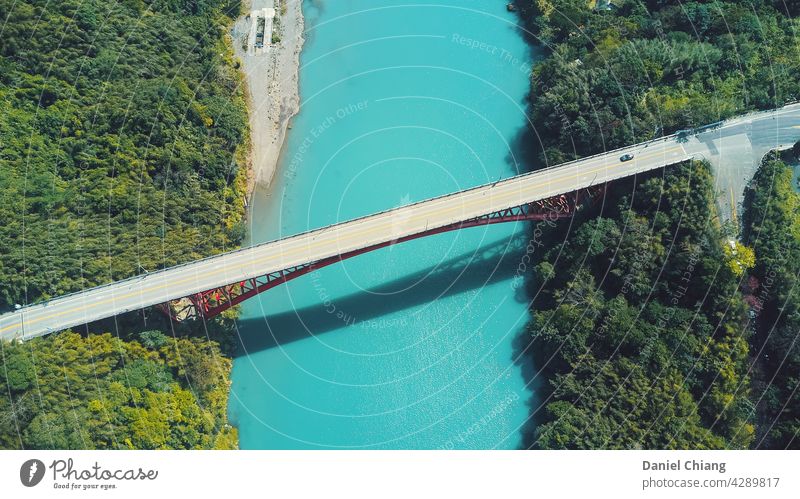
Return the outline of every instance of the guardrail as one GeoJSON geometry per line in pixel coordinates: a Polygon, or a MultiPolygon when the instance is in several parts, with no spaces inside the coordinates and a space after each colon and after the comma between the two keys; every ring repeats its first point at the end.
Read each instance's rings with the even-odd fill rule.
{"type": "MultiPolygon", "coordinates": [[[[677,133],[655,138],[642,142],[561,163],[493,182],[489,182],[470,188],[436,197],[423,200],[396,208],[392,208],[353,219],[328,225],[293,235],[226,252],[179,264],[152,272],[138,275],[76,291],[47,300],[27,304],[16,310],[8,313],[16,312],[33,306],[46,305],[53,302],[73,297],[94,289],[103,289],[112,286],[128,284],[170,271],[244,252],[268,245],[280,240],[287,240],[307,236],[327,230],[343,223],[357,222],[371,217],[385,214],[401,208],[411,207],[437,199],[443,199],[474,190],[485,188],[498,183],[545,173],[555,169],[570,166],[580,162],[595,159],[661,141],[665,142],[680,137],[677,133]]],[[[720,127],[735,121],[742,120],[749,116],[764,115],[782,110],[800,103],[800,101],[794,101],[781,107],[768,110],[756,111],[718,122],[720,127]]],[[[700,131],[691,135],[696,135],[704,132],[700,131]]],[[[704,126],[717,125],[716,123],[704,126]]]]}

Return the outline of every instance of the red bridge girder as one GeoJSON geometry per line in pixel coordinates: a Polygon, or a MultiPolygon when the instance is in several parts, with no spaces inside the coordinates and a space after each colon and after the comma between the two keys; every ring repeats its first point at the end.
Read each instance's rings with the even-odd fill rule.
{"type": "Polygon", "coordinates": [[[160,309],[178,321],[190,318],[211,318],[236,305],[254,296],[279,285],[323,267],[369,252],[396,244],[436,234],[472,227],[517,221],[556,220],[573,216],[577,210],[587,203],[592,203],[604,193],[606,185],[601,185],[506,209],[464,221],[406,236],[393,240],[312,262],[229,284],[202,292],[162,305],[160,309]]]}

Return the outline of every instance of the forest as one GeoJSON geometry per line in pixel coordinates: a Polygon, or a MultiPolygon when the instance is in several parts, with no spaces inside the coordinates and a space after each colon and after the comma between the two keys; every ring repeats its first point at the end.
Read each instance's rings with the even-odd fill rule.
{"type": "MultiPolygon", "coordinates": [[[[236,248],[244,237],[244,203],[247,186],[247,130],[245,96],[227,32],[241,7],[238,0],[62,0],[0,0],[0,16],[4,20],[0,42],[0,233],[0,313],[11,308],[236,248]]],[[[226,404],[231,349],[202,332],[164,322],[148,329],[129,316],[105,325],[17,344],[0,343],[6,389],[0,390],[0,448],[235,448],[236,432],[227,425],[226,404]]]]}
{"type": "Polygon", "coordinates": [[[57,2],[0,0],[0,16],[6,20],[0,43],[0,142],[0,200],[0,256],[0,309],[8,310],[14,303],[30,303],[205,256],[238,245],[245,231],[242,223],[245,168],[236,153],[246,134],[246,110],[238,78],[222,35],[230,20],[223,8],[236,15],[238,8],[223,1],[133,1],[114,2],[71,0],[57,2]]]}
{"type": "Polygon", "coordinates": [[[737,285],[749,265],[746,249],[739,244],[737,252],[725,251],[715,216],[713,180],[709,165],[700,161],[682,163],[634,184],[622,183],[613,188],[602,207],[585,213],[577,226],[558,228],[536,268],[532,322],[529,326],[536,365],[551,383],[540,397],[547,401],[532,444],[543,449],[576,448],[716,449],[749,447],[754,440],[753,411],[749,397],[747,305],[737,285]]]}
{"type": "MultiPolygon", "coordinates": [[[[797,275],[797,237],[798,202],[793,198],[791,174],[768,161],[754,181],[742,234],[716,218],[712,172],[706,162],[691,162],[619,184],[609,190],[601,208],[591,210],[551,234],[551,249],[542,254],[529,287],[533,297],[530,350],[548,382],[538,403],[531,406],[538,426],[530,434],[530,446],[540,448],[797,448],[798,410],[797,387],[800,369],[795,341],[800,326],[792,284],[797,275]],[[783,281],[765,293],[765,281],[779,268],[783,281]]],[[[522,0],[515,2],[531,40],[546,51],[531,73],[530,113],[535,132],[529,139],[539,165],[549,165],[711,123],[751,110],[775,108],[800,98],[800,59],[797,55],[798,2],[762,0],[733,1],[621,0],[522,0]]]]}
{"type": "Polygon", "coordinates": [[[796,11],[798,3],[779,0],[725,0],[703,1],[665,0],[613,0],[609,2],[578,0],[517,0],[533,42],[546,50],[547,59],[535,65],[531,80],[531,114],[540,142],[540,162],[552,165],[577,157],[612,149],[683,129],[709,124],[749,110],[774,108],[800,98],[800,59],[797,55],[796,33],[799,27],[795,12],[788,14],[786,5],[796,11]],[[602,4],[612,5],[608,10],[598,8],[602,4]]]}
{"type": "Polygon", "coordinates": [[[757,376],[754,393],[759,424],[758,447],[800,449],[800,332],[800,195],[792,189],[797,180],[785,161],[798,161],[799,143],[793,152],[766,157],[747,192],[746,201],[745,240],[754,248],[757,263],[748,282],[746,297],[757,314],[757,332],[752,341],[752,351],[756,361],[757,376]]]}
{"type": "Polygon", "coordinates": [[[226,410],[231,359],[222,355],[216,343],[198,338],[175,338],[156,331],[143,331],[133,340],[124,341],[107,333],[84,336],[68,331],[20,344],[7,344],[2,348],[7,388],[0,397],[0,448],[59,449],[229,449],[237,447],[236,430],[226,423],[226,410]]]}

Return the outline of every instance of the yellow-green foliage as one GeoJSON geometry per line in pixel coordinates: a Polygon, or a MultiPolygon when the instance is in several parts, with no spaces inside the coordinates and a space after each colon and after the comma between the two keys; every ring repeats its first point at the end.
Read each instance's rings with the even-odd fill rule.
{"type": "Polygon", "coordinates": [[[0,448],[153,449],[203,449],[236,447],[236,433],[226,422],[226,402],[231,361],[220,353],[216,344],[203,339],[168,337],[157,331],[141,333],[140,341],[123,341],[109,334],[82,336],[72,332],[66,332],[20,344],[0,343],[7,373],[8,389],[0,393],[0,448]]]}
{"type": "Polygon", "coordinates": [[[725,258],[732,273],[737,276],[742,276],[744,272],[754,267],[755,263],[755,255],[752,249],[745,246],[738,241],[731,241],[723,246],[725,258]]]}
{"type": "MultiPolygon", "coordinates": [[[[0,249],[0,313],[15,304],[34,301],[208,255],[237,247],[244,234],[248,136],[243,86],[226,32],[239,10],[238,0],[223,0],[106,2],[101,0],[0,0],[0,17],[5,20],[0,45],[0,249]]],[[[20,345],[1,345],[8,389],[0,392],[0,447],[69,448],[235,448],[236,432],[226,422],[229,361],[211,341],[163,338],[159,333],[143,334],[142,344],[100,335],[85,338],[69,333],[20,345]]]]}
{"type": "MultiPolygon", "coordinates": [[[[759,310],[757,321],[758,334],[753,338],[754,348],[762,352],[757,371],[764,391],[754,394],[758,403],[756,408],[762,420],[770,422],[763,432],[762,447],[780,449],[800,449],[800,399],[797,395],[800,391],[800,342],[797,335],[800,330],[800,219],[800,196],[793,189],[794,178],[791,169],[777,157],[768,157],[758,170],[748,193],[744,220],[746,241],[754,247],[757,264],[752,272],[760,286],[753,290],[753,298],[758,300],[759,310]]],[[[794,147],[795,155],[800,149],[800,144],[794,147]]]]}
{"type": "MultiPolygon", "coordinates": [[[[542,289],[533,305],[534,319],[530,327],[535,342],[531,348],[551,381],[552,393],[533,445],[543,448],[748,448],[755,436],[750,408],[744,299],[738,291],[739,276],[724,260],[725,246],[718,232],[712,208],[714,184],[708,163],[688,162],[670,167],[661,175],[637,181],[634,198],[618,198],[618,206],[582,223],[573,221],[561,243],[543,254],[535,266],[542,289]],[[553,262],[558,262],[558,272],[552,273],[553,262]]],[[[742,266],[753,265],[743,245],[737,254],[742,266]]]]}
{"type": "Polygon", "coordinates": [[[613,2],[616,8],[607,11],[582,0],[529,0],[527,26],[552,54],[538,64],[531,93],[533,117],[537,135],[549,157],[549,165],[576,155],[590,155],[681,129],[712,123],[748,110],[773,108],[800,97],[800,60],[797,56],[797,3],[778,0],[747,2],[736,0],[699,1],[613,2]],[[787,4],[794,16],[786,16],[787,4]]]}
{"type": "Polygon", "coordinates": [[[0,310],[140,273],[142,267],[150,271],[237,247],[244,234],[244,199],[246,187],[246,108],[241,82],[223,33],[238,10],[237,2],[217,0],[138,2],[109,2],[101,0],[0,0],[0,16],[4,21],[0,55],[0,220],[0,310]]]}

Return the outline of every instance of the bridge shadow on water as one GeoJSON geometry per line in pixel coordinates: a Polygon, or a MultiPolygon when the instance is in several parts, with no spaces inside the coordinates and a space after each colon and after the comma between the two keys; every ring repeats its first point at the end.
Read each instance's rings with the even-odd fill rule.
{"type": "MultiPolygon", "coordinates": [[[[518,233],[512,238],[506,238],[408,275],[366,290],[330,299],[336,310],[343,311],[358,322],[373,320],[392,313],[408,309],[449,296],[453,296],[514,278],[525,249],[524,244],[526,240],[522,233],[518,233]]],[[[248,354],[268,349],[342,328],[346,321],[321,303],[261,317],[239,320],[240,346],[245,346],[248,354]]],[[[528,301],[522,286],[514,299],[528,301]]],[[[311,276],[305,276],[294,282],[296,286],[311,276]]],[[[236,356],[245,355],[241,347],[236,356]]],[[[269,291],[262,296],[267,300],[269,291]]]]}

